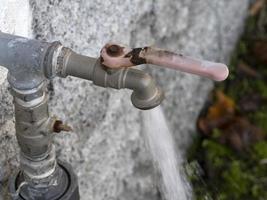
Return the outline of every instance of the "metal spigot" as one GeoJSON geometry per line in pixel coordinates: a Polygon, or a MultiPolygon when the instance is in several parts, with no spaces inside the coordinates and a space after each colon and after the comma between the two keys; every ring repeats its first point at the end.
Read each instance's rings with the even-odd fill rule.
{"type": "Polygon", "coordinates": [[[226,79],[229,73],[227,66],[221,63],[217,63],[208,61],[195,59],[190,57],[164,50],[150,47],[138,48],[133,49],[110,43],[104,46],[101,51],[99,59],[87,57],[76,53],[69,49],[61,46],[59,46],[53,59],[57,61],[53,71],[59,76],[64,77],[69,75],[93,81],[93,84],[104,87],[109,87],[117,89],[127,88],[133,90],[132,97],[131,95],[132,104],[137,108],[144,110],[151,109],[159,105],[164,100],[164,93],[156,84],[153,78],[142,70],[134,69],[131,67],[142,64],[153,64],[206,77],[217,81],[221,81],[226,79]]]}
{"type": "Polygon", "coordinates": [[[164,95],[162,91],[156,84],[153,78],[147,73],[141,70],[131,68],[117,69],[112,69],[103,65],[101,58],[93,58],[81,55],[76,53],[70,49],[60,45],[54,50],[53,61],[54,61],[52,67],[48,73],[52,76],[58,76],[62,77],[71,76],[82,78],[87,80],[91,80],[94,84],[103,87],[107,87],[117,89],[129,89],[133,90],[131,98],[132,104],[137,108],[145,110],[153,108],[159,105],[164,99],[164,95]]]}
{"type": "Polygon", "coordinates": [[[97,86],[106,87],[117,89],[129,89],[133,90],[131,97],[132,104],[137,108],[144,110],[151,109],[157,106],[162,102],[164,98],[164,94],[160,88],[156,84],[154,79],[147,73],[141,70],[131,68],[117,69],[111,69],[101,64],[101,59],[91,58],[81,55],[77,54],[69,49],[65,48],[61,50],[65,53],[61,56],[57,56],[57,60],[61,60],[64,62],[57,62],[56,70],[55,70],[58,76],[65,77],[69,75],[85,79],[90,80],[97,86]]]}
{"type": "Polygon", "coordinates": [[[50,117],[48,110],[48,95],[46,89],[46,81],[57,76],[62,77],[73,76],[92,81],[95,85],[117,89],[123,89],[125,88],[133,90],[131,98],[133,105],[138,108],[143,110],[153,108],[159,105],[164,99],[164,95],[162,91],[156,84],[153,78],[148,74],[141,70],[130,68],[133,66],[147,63],[166,67],[203,76],[219,81],[224,80],[228,75],[228,69],[224,64],[202,61],[167,51],[150,47],[138,48],[133,49],[115,44],[106,44],[101,51],[99,58],[93,58],[81,55],[76,53],[70,49],[63,46],[58,42],[51,43],[29,39],[13,35],[2,33],[0,30],[0,65],[8,68],[8,81],[11,87],[12,95],[14,96],[16,127],[16,134],[19,145],[21,149],[20,164],[20,171],[14,176],[10,182],[10,192],[18,199],[28,199],[27,196],[33,199],[66,200],[79,200],[78,184],[76,177],[69,165],[57,160],[55,154],[55,149],[52,143],[52,132],[57,132],[70,130],[70,127],[66,126],[62,122],[50,117]]]}

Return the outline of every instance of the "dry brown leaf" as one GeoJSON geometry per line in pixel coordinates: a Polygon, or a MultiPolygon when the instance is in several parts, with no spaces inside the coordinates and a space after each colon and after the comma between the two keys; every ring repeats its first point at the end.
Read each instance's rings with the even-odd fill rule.
{"type": "Polygon", "coordinates": [[[210,119],[217,119],[225,115],[230,115],[234,114],[235,110],[235,103],[231,98],[227,96],[221,91],[216,91],[216,103],[209,108],[207,118],[210,119]]]}
{"type": "Polygon", "coordinates": [[[212,130],[212,129],[223,126],[229,122],[234,115],[235,111],[235,103],[231,98],[227,96],[221,91],[216,91],[216,102],[211,106],[208,109],[207,115],[203,118],[199,118],[198,123],[198,127],[204,134],[209,135],[212,130]]]}
{"type": "Polygon", "coordinates": [[[218,139],[220,143],[229,145],[229,146],[238,151],[245,149],[251,144],[260,140],[264,137],[263,131],[259,128],[250,123],[248,119],[244,117],[239,116],[236,112],[236,108],[235,103],[232,99],[220,91],[216,91],[216,102],[211,106],[208,109],[207,115],[199,118],[198,123],[198,127],[204,135],[210,137],[212,133],[215,128],[221,131],[221,134],[218,139]]]}
{"type": "Polygon", "coordinates": [[[263,8],[266,2],[265,0],[257,0],[250,8],[249,12],[250,16],[256,16],[263,8]]]}
{"type": "Polygon", "coordinates": [[[246,149],[248,146],[261,140],[264,138],[264,134],[263,130],[251,124],[246,118],[242,117],[236,117],[231,121],[233,122],[229,123],[228,127],[222,130],[223,134],[221,135],[220,142],[224,144],[227,144],[236,150],[240,151],[246,149]]]}

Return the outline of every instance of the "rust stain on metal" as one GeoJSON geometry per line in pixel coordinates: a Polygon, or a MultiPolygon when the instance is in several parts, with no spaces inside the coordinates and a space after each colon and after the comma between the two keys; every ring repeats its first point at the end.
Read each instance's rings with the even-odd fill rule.
{"type": "Polygon", "coordinates": [[[103,63],[104,61],[104,59],[101,55],[100,57],[100,62],[103,63]]]}
{"type": "Polygon", "coordinates": [[[64,131],[69,132],[73,130],[69,125],[65,124],[60,120],[56,120],[54,123],[53,130],[54,132],[59,133],[62,131],[64,131]]]}
{"type": "Polygon", "coordinates": [[[101,55],[100,57],[100,61],[101,65],[104,69],[108,69],[109,68],[105,65],[104,64],[104,59],[101,55]]]}
{"type": "Polygon", "coordinates": [[[130,60],[134,65],[138,65],[147,63],[146,59],[140,56],[140,53],[146,49],[144,48],[135,48],[123,57],[128,58],[130,58],[130,60]]]}
{"type": "Polygon", "coordinates": [[[106,50],[108,55],[113,57],[117,57],[122,55],[123,53],[123,47],[113,44],[115,45],[112,45],[108,47],[107,48],[106,50]]]}
{"type": "Polygon", "coordinates": [[[180,55],[176,54],[176,53],[165,50],[157,49],[153,49],[151,48],[147,50],[148,54],[150,54],[161,58],[164,57],[170,58],[178,55],[179,56],[183,56],[182,54],[178,54],[180,55]]]}

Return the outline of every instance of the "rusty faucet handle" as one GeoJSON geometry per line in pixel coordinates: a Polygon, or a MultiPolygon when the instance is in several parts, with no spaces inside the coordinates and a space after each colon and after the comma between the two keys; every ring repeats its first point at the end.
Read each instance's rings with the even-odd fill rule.
{"type": "Polygon", "coordinates": [[[156,48],[151,47],[137,48],[131,48],[118,45],[119,44],[108,43],[102,48],[101,53],[101,60],[102,64],[109,68],[123,68],[130,67],[142,64],[152,64],[164,67],[189,73],[198,75],[209,78],[216,81],[223,81],[228,77],[229,73],[228,67],[225,64],[196,59],[190,57],[164,50],[156,48]]]}

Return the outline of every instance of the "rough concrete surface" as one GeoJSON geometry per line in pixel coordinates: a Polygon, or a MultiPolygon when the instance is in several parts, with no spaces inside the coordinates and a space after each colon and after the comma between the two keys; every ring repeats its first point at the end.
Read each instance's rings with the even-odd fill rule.
{"type": "MultiPolygon", "coordinates": [[[[242,27],[248,4],[248,0],[148,0],[68,0],[51,0],[47,1],[39,0],[30,0],[30,5],[32,9],[32,31],[35,38],[52,41],[57,40],[81,53],[92,56],[97,56],[101,47],[108,41],[116,41],[133,46],[154,45],[176,51],[180,51],[198,57],[203,57],[211,60],[228,61],[230,53],[234,46],[242,27]]],[[[153,169],[152,162],[146,149],[142,134],[142,113],[131,106],[130,97],[130,92],[99,88],[86,81],[68,77],[67,79],[55,79],[50,87],[51,98],[50,109],[52,113],[70,124],[75,132],[58,134],[55,139],[58,154],[60,158],[69,161],[79,176],[81,200],[155,200],[160,199],[155,179],[156,173],[153,169]]],[[[195,121],[208,93],[213,85],[211,81],[191,75],[150,66],[145,69],[150,71],[165,90],[166,96],[163,107],[180,149],[184,150],[195,130],[195,121]]],[[[17,148],[14,133],[13,110],[10,96],[7,91],[7,84],[5,80],[5,73],[0,72],[0,184],[5,182],[11,170],[16,166],[17,160],[16,154],[17,148]]],[[[4,13],[0,6],[0,15],[4,13]]],[[[3,16],[0,20],[9,18],[3,16]]],[[[0,28],[4,27],[0,21],[0,28]]]]}

